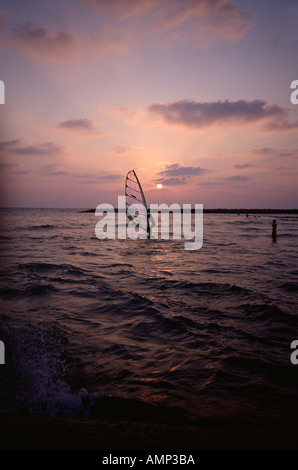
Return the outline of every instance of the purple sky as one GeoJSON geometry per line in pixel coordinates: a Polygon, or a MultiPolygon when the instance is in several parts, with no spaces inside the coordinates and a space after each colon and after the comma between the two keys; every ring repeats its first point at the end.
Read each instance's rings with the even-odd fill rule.
{"type": "Polygon", "coordinates": [[[1,160],[1,205],[7,207],[62,207],[93,208],[102,203],[117,204],[117,195],[123,195],[125,175],[129,169],[135,169],[142,183],[148,203],[198,203],[207,208],[297,208],[298,105],[291,103],[291,82],[298,79],[298,2],[294,0],[55,0],[49,2],[37,0],[0,0],[0,21],[1,79],[5,85],[5,104],[0,105],[1,133],[0,138],[1,160]]]}

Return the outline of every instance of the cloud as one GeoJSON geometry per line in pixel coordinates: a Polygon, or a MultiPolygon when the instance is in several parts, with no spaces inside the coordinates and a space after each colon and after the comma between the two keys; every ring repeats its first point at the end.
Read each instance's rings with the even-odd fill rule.
{"type": "Polygon", "coordinates": [[[113,14],[120,15],[125,18],[132,16],[136,16],[143,15],[147,13],[157,6],[161,5],[165,0],[146,0],[142,1],[138,0],[108,0],[110,1],[102,0],[84,0],[84,4],[89,4],[99,10],[108,12],[113,14]]]}
{"type": "Polygon", "coordinates": [[[63,146],[56,144],[52,142],[48,142],[44,143],[41,143],[24,147],[16,147],[10,150],[13,153],[18,155],[43,156],[53,156],[59,154],[63,151],[63,146]]]}
{"type": "Polygon", "coordinates": [[[4,163],[0,162],[0,170],[6,170],[18,167],[18,165],[17,164],[9,163],[4,163]]]}
{"type": "Polygon", "coordinates": [[[183,184],[187,184],[189,178],[196,175],[201,175],[209,171],[201,167],[185,166],[180,163],[175,163],[173,164],[167,164],[165,169],[158,171],[158,177],[153,181],[156,183],[161,183],[165,185],[170,185],[170,186],[183,184]]]}
{"type": "Polygon", "coordinates": [[[261,99],[257,99],[252,101],[240,100],[232,102],[228,100],[213,102],[201,102],[186,100],[182,100],[165,104],[158,103],[150,105],[147,109],[149,113],[160,118],[169,125],[176,125],[192,129],[198,129],[213,125],[226,125],[231,123],[235,124],[244,123],[251,123],[261,121],[265,119],[273,118],[285,115],[285,110],[277,105],[269,105],[267,101],[261,99]]]}
{"type": "Polygon", "coordinates": [[[271,148],[265,147],[267,148],[254,149],[250,151],[250,154],[258,161],[264,162],[265,161],[272,162],[276,160],[284,159],[288,159],[292,161],[297,160],[298,158],[298,149],[292,148],[294,149],[289,149],[285,148],[283,149],[275,148],[271,148]]]}
{"type": "MultiPolygon", "coordinates": [[[[209,13],[209,21],[206,26],[209,33],[213,34],[215,38],[219,39],[220,38],[227,40],[234,41],[241,39],[247,32],[251,24],[251,20],[247,14],[243,11],[237,7],[233,5],[233,3],[229,1],[225,1],[221,2],[217,2],[219,6],[214,15],[210,17],[209,13]]],[[[213,2],[207,2],[212,5],[213,2]]],[[[211,40],[210,36],[208,40],[211,40]]]]}
{"type": "Polygon", "coordinates": [[[129,153],[133,151],[132,147],[128,146],[124,146],[126,145],[122,146],[116,146],[114,150],[115,153],[118,154],[124,155],[129,153]]]}
{"type": "Polygon", "coordinates": [[[0,142],[0,154],[2,154],[20,144],[23,141],[20,139],[15,139],[8,141],[0,142]]]}
{"type": "Polygon", "coordinates": [[[219,178],[210,179],[207,181],[196,183],[197,186],[231,186],[235,185],[240,186],[236,184],[239,183],[243,183],[250,180],[252,178],[248,176],[238,175],[233,175],[224,178],[218,177],[219,178]]]}
{"type": "Polygon", "coordinates": [[[64,121],[57,126],[65,129],[74,130],[82,129],[81,130],[93,131],[95,127],[95,125],[93,121],[89,119],[85,118],[81,119],[77,119],[64,121]]]}
{"type": "Polygon", "coordinates": [[[237,169],[246,169],[255,167],[256,166],[249,163],[245,163],[247,164],[236,164],[234,167],[237,169]]]}
{"type": "Polygon", "coordinates": [[[55,156],[60,154],[65,151],[63,146],[59,144],[52,142],[38,143],[33,145],[25,146],[20,145],[22,141],[21,139],[10,140],[12,141],[0,142],[0,149],[4,153],[8,153],[16,155],[33,156],[55,156]]]}
{"type": "Polygon", "coordinates": [[[3,38],[3,43],[14,46],[26,54],[35,56],[41,59],[55,61],[70,61],[77,56],[78,48],[77,50],[78,41],[74,32],[62,30],[56,33],[51,32],[48,27],[35,26],[30,23],[25,23],[8,29],[4,29],[3,38]]]}
{"type": "Polygon", "coordinates": [[[130,30],[122,29],[117,25],[117,26],[110,24],[106,24],[101,27],[100,33],[92,35],[87,40],[85,45],[88,49],[88,51],[99,57],[109,57],[115,54],[117,55],[122,54],[127,51],[128,47],[133,43],[133,39],[130,35],[130,30]]]}
{"type": "Polygon", "coordinates": [[[60,129],[77,132],[82,132],[90,135],[94,135],[98,136],[102,135],[96,128],[96,126],[93,120],[86,118],[80,118],[82,119],[77,119],[62,121],[64,122],[59,123],[57,127],[60,129]]]}
{"type": "Polygon", "coordinates": [[[68,176],[71,174],[65,171],[54,171],[52,174],[52,175],[57,176],[68,176]]]}
{"type": "Polygon", "coordinates": [[[159,178],[155,180],[155,182],[160,184],[160,183],[166,186],[183,185],[187,184],[186,178],[180,177],[173,177],[171,178],[159,178]]]}
{"type": "Polygon", "coordinates": [[[190,176],[204,173],[208,170],[206,170],[200,167],[184,166],[180,163],[176,163],[174,164],[167,165],[166,169],[159,172],[160,175],[165,176],[190,176]]]}
{"type": "Polygon", "coordinates": [[[225,181],[230,182],[243,182],[249,180],[249,177],[241,175],[235,175],[225,178],[225,181]]]}
{"type": "Polygon", "coordinates": [[[111,110],[110,113],[113,118],[120,119],[126,123],[124,124],[130,125],[134,125],[140,122],[143,116],[143,112],[132,108],[128,106],[124,106],[122,107],[118,107],[111,110]]]}
{"type": "Polygon", "coordinates": [[[101,174],[95,174],[92,173],[88,174],[77,174],[73,175],[74,177],[79,179],[86,180],[85,182],[87,182],[91,179],[98,183],[110,182],[115,181],[123,180],[123,174],[113,173],[108,174],[104,174],[100,173],[101,174]]]}
{"type": "Polygon", "coordinates": [[[298,120],[292,121],[289,119],[281,118],[283,119],[278,119],[270,121],[265,127],[265,129],[269,131],[275,131],[273,132],[280,131],[289,131],[298,129],[298,120]]]}
{"type": "Polygon", "coordinates": [[[78,173],[71,171],[66,171],[62,169],[59,165],[55,164],[49,164],[47,165],[42,165],[40,169],[41,169],[42,173],[47,174],[47,176],[62,177],[70,179],[80,180],[80,183],[86,184],[89,183],[97,183],[97,184],[101,183],[117,181],[121,180],[122,181],[124,177],[123,174],[115,173],[108,173],[103,170],[99,173],[78,173]]]}
{"type": "Polygon", "coordinates": [[[117,145],[113,147],[112,147],[107,154],[107,158],[112,157],[123,158],[128,156],[130,157],[135,156],[133,157],[137,158],[142,155],[143,155],[143,148],[138,146],[132,145],[117,145]]]}
{"type": "Polygon", "coordinates": [[[180,0],[172,2],[163,2],[169,4],[164,10],[164,26],[181,38],[183,33],[193,40],[200,40],[200,43],[195,44],[201,46],[211,42],[215,42],[221,39],[230,41],[234,41],[239,39],[245,35],[251,24],[251,20],[245,12],[236,6],[229,0],[191,0],[185,1],[180,0]]]}
{"type": "Polygon", "coordinates": [[[134,28],[139,24],[139,40],[149,31],[154,32],[154,36],[175,40],[187,39],[192,45],[201,46],[220,40],[234,41],[244,37],[251,24],[251,20],[246,12],[237,6],[230,0],[108,0],[85,0],[84,4],[89,4],[102,13],[108,13],[111,18],[118,18],[123,24],[124,30],[130,20],[130,26],[134,28]]]}
{"type": "Polygon", "coordinates": [[[84,54],[108,57],[124,52],[139,45],[150,38],[151,43],[156,45],[165,44],[174,41],[184,42],[188,45],[199,47],[204,47],[208,44],[224,40],[229,41],[238,40],[244,36],[251,25],[251,20],[246,13],[231,0],[97,0],[84,0],[82,4],[92,6],[100,15],[99,28],[93,35],[79,37],[74,31],[63,29],[59,31],[53,31],[48,26],[35,24],[28,22],[15,25],[8,25],[0,11],[0,24],[3,23],[1,38],[2,44],[11,45],[30,57],[34,57],[44,61],[59,62],[69,62],[84,54]]]}

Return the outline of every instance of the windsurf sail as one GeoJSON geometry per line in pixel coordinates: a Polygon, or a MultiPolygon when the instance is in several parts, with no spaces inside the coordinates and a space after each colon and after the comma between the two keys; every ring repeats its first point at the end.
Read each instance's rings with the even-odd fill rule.
{"type": "Polygon", "coordinates": [[[130,170],[126,175],[125,188],[126,210],[126,214],[129,220],[138,225],[140,229],[146,231],[148,239],[150,237],[150,233],[149,216],[146,202],[144,194],[141,185],[137,176],[134,170],[130,170]]]}

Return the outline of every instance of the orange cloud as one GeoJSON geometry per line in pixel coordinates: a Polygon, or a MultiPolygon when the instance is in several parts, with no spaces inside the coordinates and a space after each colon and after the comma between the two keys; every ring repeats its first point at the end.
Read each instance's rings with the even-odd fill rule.
{"type": "Polygon", "coordinates": [[[161,5],[165,0],[142,0],[144,1],[136,0],[108,0],[110,1],[102,0],[85,0],[84,3],[89,4],[98,9],[123,16],[125,18],[132,16],[143,15],[147,13],[157,6],[161,5]]]}
{"type": "Polygon", "coordinates": [[[111,114],[114,118],[123,120],[126,124],[130,125],[138,123],[141,120],[142,116],[142,111],[139,111],[128,106],[122,106],[124,107],[119,107],[114,109],[110,112],[111,114]]]}
{"type": "Polygon", "coordinates": [[[232,41],[237,40],[244,36],[251,25],[251,21],[246,12],[234,5],[231,0],[146,0],[142,1],[136,0],[109,0],[108,2],[104,0],[85,0],[85,4],[89,4],[100,11],[111,14],[111,22],[113,16],[123,21],[123,27],[127,28],[125,21],[133,18],[134,23],[129,26],[135,30],[137,24],[142,25],[138,31],[140,39],[148,31],[162,37],[166,35],[168,39],[187,39],[197,46],[205,45],[210,42],[215,42],[222,39],[232,41]],[[138,17],[138,23],[134,20],[138,17]]]}
{"type": "Polygon", "coordinates": [[[249,28],[251,23],[250,19],[246,13],[236,6],[229,0],[200,0],[183,2],[179,0],[171,3],[171,8],[165,8],[162,15],[163,19],[163,26],[169,30],[176,32],[176,36],[181,37],[182,34],[194,40],[206,42],[214,42],[220,39],[232,40],[237,40],[244,36],[249,28]]]}

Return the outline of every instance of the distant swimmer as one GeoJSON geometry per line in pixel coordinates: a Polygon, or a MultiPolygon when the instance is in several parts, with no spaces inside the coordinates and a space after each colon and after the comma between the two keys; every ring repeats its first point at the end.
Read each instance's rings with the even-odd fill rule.
{"type": "Polygon", "coordinates": [[[277,236],[277,224],[275,218],[272,223],[272,239],[275,240],[276,240],[277,236]]]}

